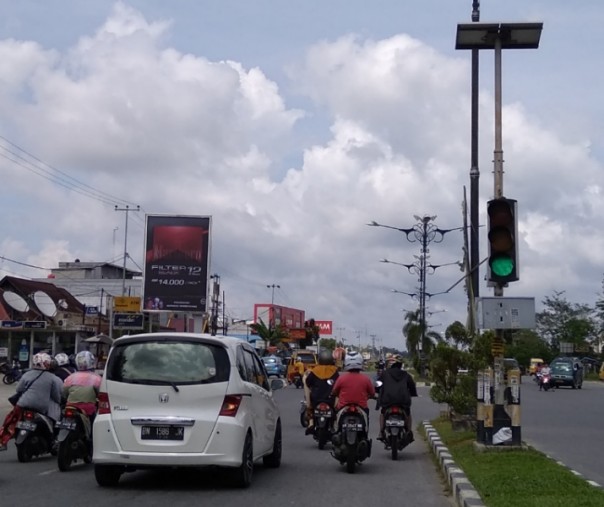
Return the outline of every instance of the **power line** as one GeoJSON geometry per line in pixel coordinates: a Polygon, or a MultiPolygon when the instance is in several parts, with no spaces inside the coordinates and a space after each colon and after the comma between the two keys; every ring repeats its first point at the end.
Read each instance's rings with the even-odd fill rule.
{"type": "Polygon", "coordinates": [[[116,205],[133,204],[128,201],[112,195],[86,184],[55,167],[45,162],[6,138],[0,135],[0,138],[10,145],[26,155],[34,162],[16,152],[11,150],[5,146],[0,145],[0,148],[17,159],[15,159],[2,153],[0,155],[7,160],[31,172],[65,188],[108,205],[116,205]]]}

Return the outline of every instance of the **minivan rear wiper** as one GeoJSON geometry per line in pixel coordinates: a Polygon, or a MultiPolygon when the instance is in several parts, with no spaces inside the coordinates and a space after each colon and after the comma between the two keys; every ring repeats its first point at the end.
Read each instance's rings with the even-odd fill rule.
{"type": "Polygon", "coordinates": [[[179,392],[179,389],[176,383],[171,381],[152,379],[140,379],[129,379],[125,381],[127,382],[137,384],[160,385],[168,385],[173,388],[175,392],[179,392]]]}

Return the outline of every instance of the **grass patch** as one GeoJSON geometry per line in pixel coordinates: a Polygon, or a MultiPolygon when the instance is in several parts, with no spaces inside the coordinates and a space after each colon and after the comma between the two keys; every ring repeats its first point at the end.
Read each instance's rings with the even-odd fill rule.
{"type": "Polygon", "coordinates": [[[566,468],[534,449],[478,452],[474,448],[475,432],[456,432],[452,431],[450,422],[442,419],[436,419],[432,424],[449,450],[456,464],[461,468],[480,495],[485,505],[489,507],[599,507],[604,506],[604,491],[590,485],[583,479],[576,476],[566,468]]]}

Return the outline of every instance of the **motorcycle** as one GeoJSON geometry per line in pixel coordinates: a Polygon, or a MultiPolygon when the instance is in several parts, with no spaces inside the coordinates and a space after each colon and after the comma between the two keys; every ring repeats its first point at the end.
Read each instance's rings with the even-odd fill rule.
{"type": "Polygon", "coordinates": [[[350,404],[342,408],[338,413],[336,419],[336,425],[337,431],[332,437],[333,450],[331,455],[342,464],[346,464],[347,473],[354,473],[357,465],[369,457],[371,453],[372,440],[368,438],[368,418],[364,409],[358,405],[350,404]]]}
{"type": "Polygon", "coordinates": [[[8,385],[12,384],[17,381],[23,376],[23,372],[17,363],[13,362],[12,366],[9,366],[8,363],[3,363],[1,369],[2,373],[4,373],[3,379],[3,383],[8,385]]]}
{"type": "Polygon", "coordinates": [[[407,427],[406,420],[406,415],[404,409],[395,405],[386,409],[384,416],[384,444],[386,449],[391,451],[392,460],[398,460],[398,451],[401,451],[412,442],[411,433],[407,427]]]}
{"type": "Polygon", "coordinates": [[[313,416],[315,429],[314,436],[315,440],[317,440],[319,449],[324,449],[326,443],[331,440],[334,414],[334,409],[328,402],[320,402],[314,409],[313,416]]]}
{"type": "Polygon", "coordinates": [[[43,455],[49,453],[53,456],[57,454],[54,435],[54,422],[48,417],[35,411],[27,409],[23,409],[21,418],[16,424],[16,430],[15,441],[17,449],[17,453],[18,461],[23,463],[31,461],[32,457],[43,455]]]}
{"type": "Polygon", "coordinates": [[[548,391],[552,386],[551,381],[551,377],[549,374],[543,375],[543,373],[540,377],[539,382],[539,386],[540,390],[548,391]]]}
{"type": "Polygon", "coordinates": [[[293,382],[296,388],[301,388],[304,386],[302,376],[299,374],[295,374],[293,378],[293,382]]]}
{"type": "Polygon", "coordinates": [[[57,457],[59,471],[68,471],[72,463],[80,459],[87,463],[92,463],[92,425],[89,416],[74,406],[67,405],[65,408],[61,419],[57,422],[56,427],[59,431],[57,438],[58,446],[57,457]]]}

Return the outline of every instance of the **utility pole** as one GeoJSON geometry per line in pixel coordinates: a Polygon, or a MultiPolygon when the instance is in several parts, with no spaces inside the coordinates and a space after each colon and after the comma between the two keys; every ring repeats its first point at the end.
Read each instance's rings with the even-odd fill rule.
{"type": "Polygon", "coordinates": [[[116,204],[115,211],[125,211],[125,228],[124,251],[123,262],[122,285],[122,296],[126,295],[125,285],[126,275],[126,260],[128,256],[127,249],[128,225],[128,217],[130,211],[140,211],[140,206],[138,205],[132,209],[127,205],[123,208],[119,208],[116,204]]]}
{"type": "Polygon", "coordinates": [[[376,227],[385,227],[403,232],[409,242],[417,242],[421,243],[420,256],[415,256],[416,262],[405,264],[384,259],[380,262],[396,264],[407,268],[410,273],[414,273],[418,275],[419,288],[417,293],[410,293],[393,289],[394,293],[401,293],[418,298],[420,305],[419,309],[421,338],[419,342],[418,351],[413,351],[420,355],[418,359],[421,373],[424,353],[424,344],[426,340],[426,298],[447,292],[428,293],[426,289],[426,279],[429,269],[432,275],[437,268],[449,265],[460,265],[459,261],[438,265],[428,264],[429,254],[428,245],[433,242],[438,243],[442,242],[446,233],[456,230],[462,230],[463,226],[451,229],[441,229],[435,226],[433,222],[437,217],[426,215],[422,217],[414,215],[418,223],[411,228],[399,228],[372,222],[368,225],[376,227]]]}

